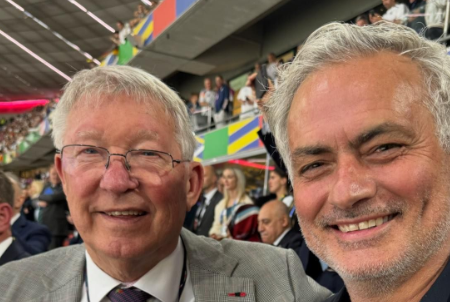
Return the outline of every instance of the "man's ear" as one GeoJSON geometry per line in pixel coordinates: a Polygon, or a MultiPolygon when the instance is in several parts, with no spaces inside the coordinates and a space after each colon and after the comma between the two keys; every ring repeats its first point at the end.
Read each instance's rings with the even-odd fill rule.
{"type": "Polygon", "coordinates": [[[284,215],[283,218],[282,225],[285,229],[286,228],[290,226],[290,220],[288,216],[284,215]]]}
{"type": "Polygon", "coordinates": [[[187,211],[189,211],[197,202],[202,191],[204,170],[201,164],[197,162],[191,162],[189,168],[189,180],[188,178],[186,193],[187,191],[187,211]]]}
{"type": "Polygon", "coordinates": [[[63,187],[64,192],[66,192],[65,185],[65,177],[63,171],[62,163],[61,154],[55,154],[54,161],[54,165],[61,181],[61,183],[63,187]]]}
{"type": "Polygon", "coordinates": [[[11,220],[13,215],[13,210],[11,206],[9,204],[5,203],[0,203],[0,234],[2,234],[9,230],[11,226],[10,225],[11,220]]]}

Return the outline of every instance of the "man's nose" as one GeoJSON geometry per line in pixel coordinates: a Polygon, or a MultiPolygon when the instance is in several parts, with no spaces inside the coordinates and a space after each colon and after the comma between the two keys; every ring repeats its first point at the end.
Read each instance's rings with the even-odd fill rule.
{"type": "Polygon", "coordinates": [[[130,174],[126,167],[125,159],[120,157],[111,157],[109,165],[104,174],[100,183],[100,188],[110,191],[116,194],[120,194],[125,192],[129,190],[135,190],[138,186],[138,180],[130,177],[130,174]]]}
{"type": "Polygon", "coordinates": [[[350,208],[359,201],[369,199],[375,196],[377,188],[375,180],[371,177],[367,167],[366,167],[353,156],[347,156],[338,163],[336,174],[336,179],[330,189],[329,200],[330,203],[342,209],[350,208]]]}

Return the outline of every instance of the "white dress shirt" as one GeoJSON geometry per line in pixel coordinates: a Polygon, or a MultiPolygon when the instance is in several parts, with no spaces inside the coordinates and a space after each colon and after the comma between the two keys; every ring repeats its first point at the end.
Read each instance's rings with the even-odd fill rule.
{"type": "Polygon", "coordinates": [[[290,230],[290,229],[291,228],[287,229],[275,240],[273,244],[274,246],[278,246],[278,245],[284,237],[290,230]]]}
{"type": "Polygon", "coordinates": [[[409,14],[409,10],[407,6],[405,4],[401,3],[397,3],[392,7],[386,11],[386,13],[381,17],[385,20],[388,21],[393,22],[396,20],[400,20],[402,24],[406,23],[407,15],[409,14]]]}
{"type": "Polygon", "coordinates": [[[0,257],[2,257],[5,252],[9,247],[12,243],[14,238],[10,237],[4,240],[5,241],[0,242],[0,257]]]}
{"type": "Polygon", "coordinates": [[[20,216],[20,213],[18,213],[14,215],[11,220],[10,223],[11,226],[15,223],[20,216]]]}
{"type": "MultiPolygon", "coordinates": [[[[179,285],[183,266],[184,248],[180,238],[176,249],[168,256],[161,261],[143,276],[135,282],[131,284],[128,283],[122,287],[129,287],[133,286],[153,296],[147,301],[176,302],[195,302],[188,266],[186,262],[187,272],[187,280],[180,300],[178,300],[179,285]]],[[[86,284],[84,284],[81,302],[111,302],[106,296],[111,290],[122,283],[108,275],[97,266],[86,251],[87,275],[89,291],[89,301],[87,297],[86,284]]]]}

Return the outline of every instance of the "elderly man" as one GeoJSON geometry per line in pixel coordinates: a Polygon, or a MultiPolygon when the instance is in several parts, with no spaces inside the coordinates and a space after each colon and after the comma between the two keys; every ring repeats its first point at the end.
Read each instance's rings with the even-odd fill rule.
{"type": "Polygon", "coordinates": [[[9,179],[4,173],[0,171],[0,266],[4,265],[5,263],[21,259],[29,256],[30,254],[26,252],[22,245],[12,237],[11,228],[11,220],[13,216],[14,194],[15,196],[13,185],[9,179]]]}
{"type": "Polygon", "coordinates": [[[281,153],[292,176],[296,208],[305,240],[312,251],[337,271],[344,280],[346,289],[329,301],[448,301],[450,297],[450,265],[448,261],[450,254],[450,142],[449,98],[450,94],[450,61],[444,46],[423,39],[411,29],[390,23],[380,23],[374,26],[360,27],[346,24],[332,23],[322,27],[311,35],[291,65],[282,73],[280,86],[265,107],[267,117],[281,153]],[[359,70],[365,70],[365,77],[359,77],[359,70]]]}
{"type": "Polygon", "coordinates": [[[55,158],[55,164],[65,192],[74,224],[85,244],[55,250],[0,269],[0,301],[44,301],[48,302],[73,301],[93,302],[116,301],[265,301],[320,301],[330,294],[307,278],[295,253],[227,240],[220,242],[197,236],[181,228],[186,213],[198,199],[202,189],[203,169],[199,163],[191,161],[196,143],[190,128],[187,112],[181,99],[161,81],[139,69],[126,66],[96,68],[79,72],[67,86],[53,115],[53,131],[54,143],[59,151],[55,158]],[[271,265],[261,266],[261,261],[271,265]]]}

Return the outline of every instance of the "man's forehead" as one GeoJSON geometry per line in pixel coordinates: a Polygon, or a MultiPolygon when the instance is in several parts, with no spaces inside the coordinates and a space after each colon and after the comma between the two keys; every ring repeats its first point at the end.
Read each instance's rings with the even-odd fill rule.
{"type": "Polygon", "coordinates": [[[409,59],[387,52],[369,57],[356,58],[343,63],[327,65],[309,75],[296,91],[288,118],[288,128],[303,126],[307,128],[321,127],[325,120],[332,122],[329,118],[336,112],[344,108],[349,109],[349,114],[345,119],[352,119],[351,111],[364,106],[365,110],[373,110],[383,108],[398,110],[400,114],[407,114],[411,107],[411,103],[423,99],[424,91],[422,77],[416,64],[409,59]],[[360,68],[367,71],[363,74],[359,73],[360,68]],[[323,113],[329,113],[329,117],[323,113]],[[391,107],[395,104],[395,108],[391,107]]]}

